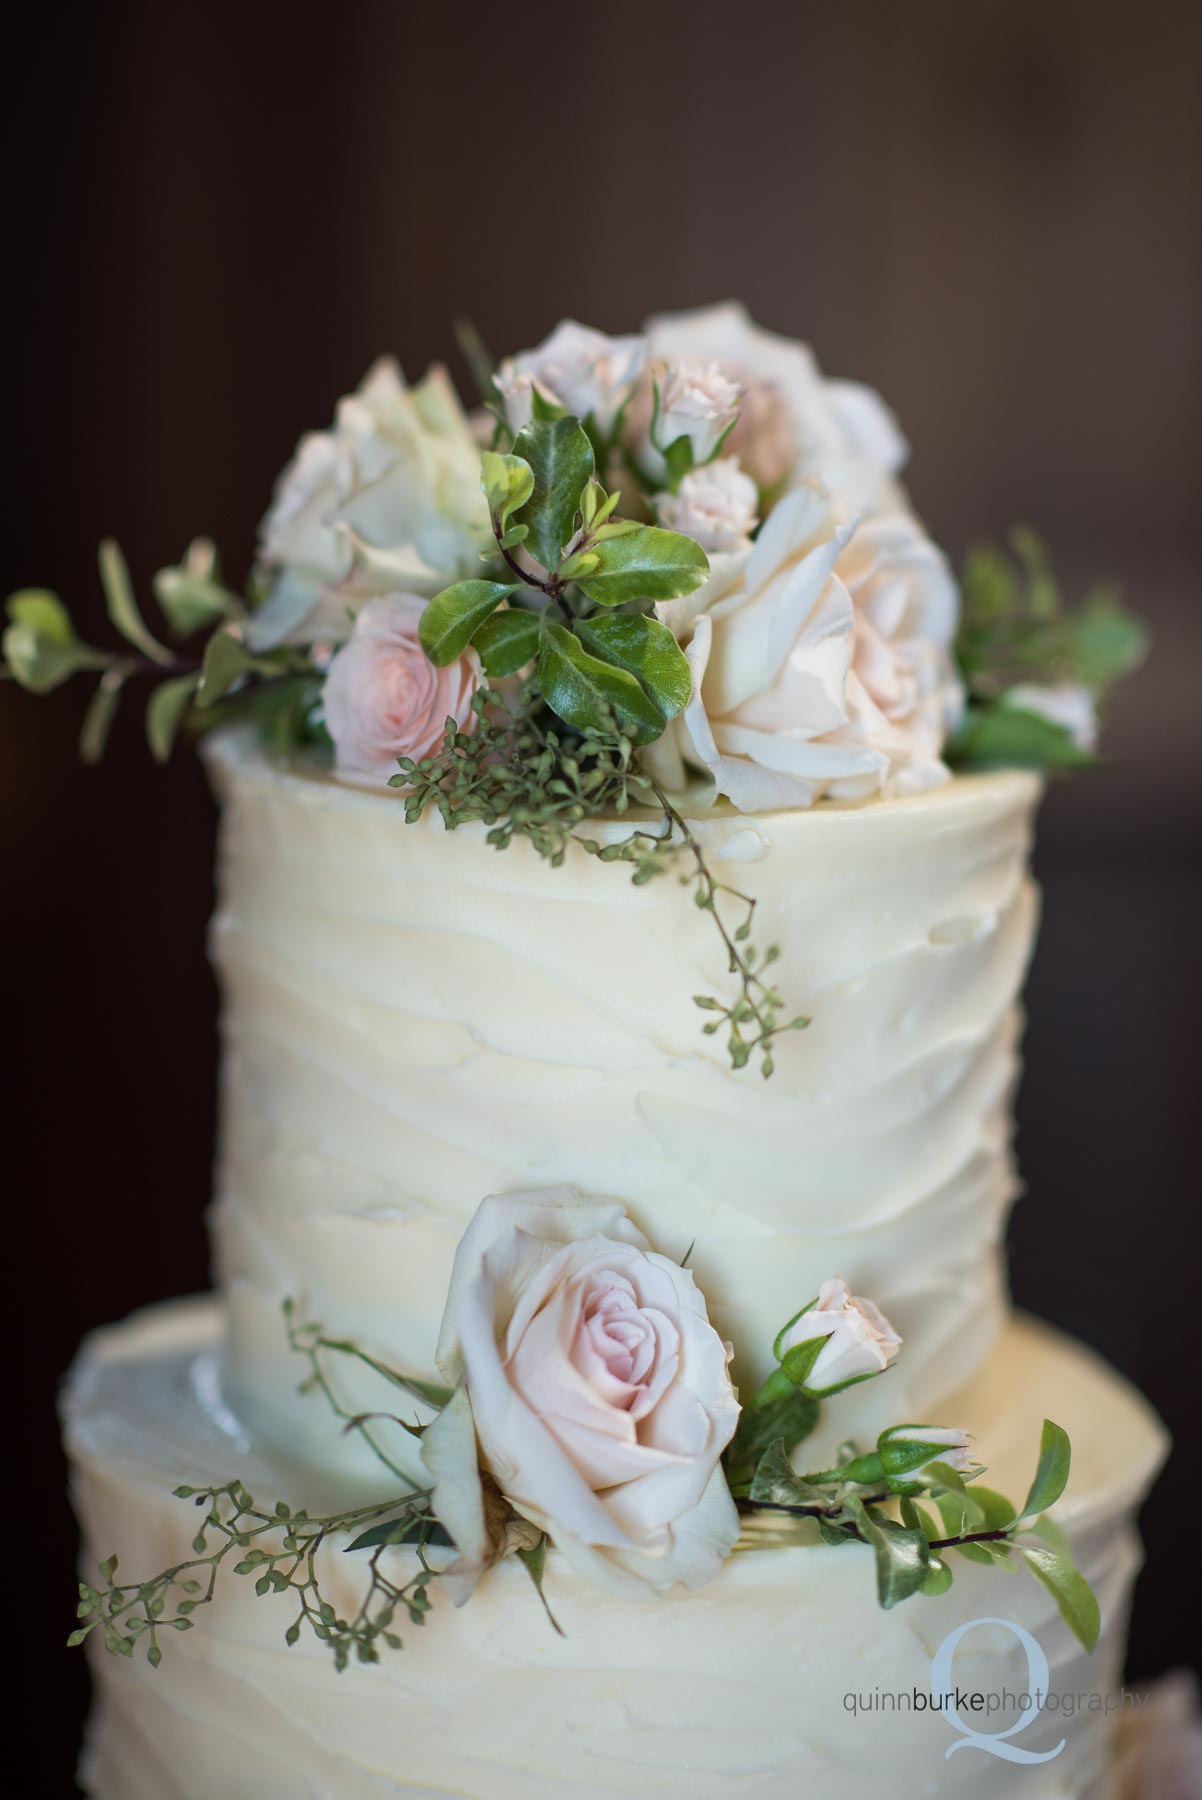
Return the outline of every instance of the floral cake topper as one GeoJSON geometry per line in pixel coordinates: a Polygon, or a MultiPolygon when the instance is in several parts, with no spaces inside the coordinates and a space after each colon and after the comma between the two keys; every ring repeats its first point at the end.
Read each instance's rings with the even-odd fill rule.
{"type": "Polygon", "coordinates": [[[36,694],[81,671],[100,677],[81,732],[84,758],[99,758],[125,690],[149,683],[144,719],[152,753],[165,761],[179,733],[249,718],[279,753],[325,757],[341,780],[402,791],[407,820],[436,808],[448,828],[480,823],[497,849],[522,836],[554,864],[573,850],[627,863],[637,884],[674,869],[715,924],[730,987],[694,998],[735,1067],[773,1072],[780,1035],[807,1023],[768,973],[776,952],[751,943],[754,902],[712,870],[689,820],[717,803],[746,813],[923,793],[964,768],[1081,766],[1093,759],[1099,701],[1144,652],[1143,631],[1107,590],[1067,609],[1035,536],[1014,533],[1015,562],[996,549],[972,553],[960,588],[899,483],[909,448],[885,402],[862,384],[826,379],[806,346],[757,328],[736,304],[652,318],[640,333],[614,337],[566,320],[539,346],[493,363],[470,332],[464,339],[483,405],[469,417],[441,367],[410,388],[391,359],[379,361],[327,430],[304,437],[261,526],[258,563],[243,594],[224,583],[213,546],[202,539],[152,583],[168,631],[160,636],[145,622],[117,545],[102,544],[99,569],[120,650],[83,643],[56,594],[29,588],[10,597],[3,671],[36,694]],[[636,817],[628,838],[600,844],[587,821],[612,814],[636,817]]]}

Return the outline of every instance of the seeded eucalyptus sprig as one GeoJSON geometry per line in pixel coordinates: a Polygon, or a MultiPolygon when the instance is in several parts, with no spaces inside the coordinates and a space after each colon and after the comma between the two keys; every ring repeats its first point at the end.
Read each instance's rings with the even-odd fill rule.
{"type": "Polygon", "coordinates": [[[403,1641],[393,1627],[399,1612],[420,1626],[431,1605],[428,1589],[440,1572],[427,1561],[427,1548],[448,1540],[429,1509],[430,1491],[418,1491],[316,1519],[282,1501],[263,1509],[239,1480],[208,1488],[178,1487],[173,1493],[205,1510],[192,1545],[193,1554],[148,1580],[118,1583],[116,1555],[101,1563],[99,1584],[80,1584],[79,1626],[67,1640],[76,1646],[99,1628],[108,1651],[129,1657],[142,1641],[152,1667],[161,1663],[160,1632],[191,1629],[195,1611],[213,1600],[219,1569],[229,1561],[237,1574],[254,1576],[256,1595],[290,1595],[298,1610],[283,1635],[292,1647],[306,1628],[331,1651],[337,1670],[345,1669],[353,1655],[360,1662],[378,1662],[380,1644],[399,1650],[403,1641]],[[368,1583],[356,1611],[345,1617],[324,1597],[316,1557],[331,1537],[364,1527],[348,1550],[371,1549],[368,1583]],[[418,1569],[405,1579],[395,1582],[385,1570],[384,1551],[400,1543],[413,1547],[418,1569]]]}
{"type": "MultiPolygon", "coordinates": [[[[283,1636],[290,1648],[306,1629],[330,1651],[338,1672],[351,1662],[378,1663],[381,1648],[400,1649],[399,1618],[421,1627],[432,1606],[430,1590],[443,1571],[426,1554],[432,1549],[454,1546],[432,1509],[433,1490],[413,1481],[390,1459],[369,1428],[381,1416],[418,1438],[425,1428],[392,1415],[351,1415],[340,1405],[324,1367],[324,1355],[340,1355],[364,1364],[401,1391],[437,1411],[448,1399],[450,1390],[401,1374],[348,1340],[329,1337],[317,1323],[302,1321],[291,1300],[284,1302],[284,1323],[290,1347],[310,1365],[300,1391],[320,1393],[346,1432],[358,1432],[381,1463],[402,1481],[404,1490],[381,1500],[318,1517],[281,1499],[262,1507],[239,1479],[203,1487],[181,1485],[173,1493],[204,1510],[191,1546],[192,1554],[147,1580],[118,1582],[115,1554],[100,1564],[98,1581],[79,1584],[78,1625],[66,1641],[77,1647],[98,1629],[109,1652],[128,1657],[142,1644],[152,1668],[162,1663],[161,1632],[191,1630],[196,1611],[214,1599],[219,1571],[228,1563],[237,1575],[253,1576],[256,1596],[290,1595],[297,1610],[283,1636]],[[368,1552],[366,1586],[354,1611],[340,1612],[323,1593],[318,1556],[333,1540],[354,1532],[345,1554],[368,1552]],[[386,1552],[404,1546],[413,1552],[417,1567],[400,1580],[386,1552]]],[[[526,1569],[557,1632],[543,1589],[546,1536],[522,1519],[512,1552],[526,1569]]],[[[512,1510],[497,1491],[491,1501],[503,1524],[512,1510]]]]}
{"type": "Polygon", "coordinates": [[[693,893],[694,904],[712,918],[737,987],[732,998],[694,995],[694,1005],[711,1016],[702,1029],[709,1036],[725,1028],[731,1066],[739,1070],[757,1056],[763,1077],[773,1074],[773,1041],[783,1032],[801,1029],[810,1022],[803,1016],[783,1016],[785,1001],[767,974],[779,955],[775,945],[760,951],[750,942],[756,900],[714,876],[700,841],[662,786],[639,767],[637,743],[603,710],[599,725],[560,732],[548,719],[536,692],[528,688],[511,711],[487,690],[474,696],[475,730],[463,733],[449,720],[440,750],[420,760],[405,758],[391,784],[406,790],[406,819],[415,822],[434,806],[450,830],[471,821],[487,824],[486,842],[500,850],[521,836],[553,867],[561,865],[571,844],[602,861],[629,864],[634,885],[641,886],[672,869],[693,893]],[[608,813],[622,818],[634,807],[651,812],[623,838],[604,845],[580,828],[608,813]]]}

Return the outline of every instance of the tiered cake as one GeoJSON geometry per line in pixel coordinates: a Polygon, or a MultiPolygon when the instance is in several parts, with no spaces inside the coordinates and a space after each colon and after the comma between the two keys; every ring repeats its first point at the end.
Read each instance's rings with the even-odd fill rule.
{"type": "Polygon", "coordinates": [[[1086,760],[1098,691],[1138,654],[1138,634],[1114,608],[1067,616],[1036,545],[1020,540],[1027,586],[1002,559],[980,562],[964,601],[896,481],[906,444],[875,395],[823,379],[809,354],[722,307],[614,340],[571,324],[485,378],[490,414],[469,424],[441,373],[411,390],[383,363],[287,470],[262,534],[259,579],[245,599],[222,585],[211,546],[197,544],[154,588],[171,629],[207,636],[191,673],[142,623],[115,546],[101,552],[111,616],[140,661],[81,646],[59,601],[39,590],[13,598],[7,667],[36,692],[85,667],[116,687],[143,668],[171,671],[148,708],[151,749],[165,756],[180,724],[242,714],[205,741],[223,816],[214,952],[225,1002],[222,1134],[213,1222],[219,1293],[149,1311],[88,1341],[64,1403],[85,1552],[80,1616],[98,1684],[82,1779],[95,1800],[454,1795],[473,1800],[862,1796],[1113,1795],[1112,1713],[1138,1548],[1132,1517],[1165,1449],[1147,1405],[1085,1349],[1008,1310],[1004,1258],[1021,986],[1038,914],[1027,858],[1042,769],[1086,760]]]}
{"type": "MultiPolygon", "coordinates": [[[[397,800],[277,767],[244,736],[213,741],[212,766],[224,804],[221,899],[213,939],[225,993],[224,1131],[215,1219],[222,1298],[163,1307],[92,1339],[71,1384],[67,1420],[88,1550],[147,1570],[178,1559],[192,1527],[172,1487],[242,1474],[249,1485],[308,1497],[387,1484],[383,1470],[298,1388],[279,1313],[288,1296],[390,1363],[432,1378],[439,1321],[458,1236],[484,1193],[562,1183],[624,1198],[652,1241],[691,1259],[715,1320],[758,1375],[774,1328],[832,1267],[879,1300],[907,1345],[895,1370],[836,1415],[970,1417],[998,1486],[1019,1485],[1045,1413],[1072,1431],[1075,1470],[1059,1517],[1102,1603],[1103,1640],[1087,1659],[1040,1587],[966,1567],[949,1596],[879,1613],[860,1556],[760,1525],[705,1590],[636,1605],[599,1596],[550,1558],[547,1594],[566,1635],[552,1633],[522,1570],[502,1565],[461,1612],[442,1605],[387,1663],[334,1676],[319,1645],[286,1648],[275,1612],[233,1587],[155,1669],[99,1656],[100,1701],[84,1768],[90,1792],[107,1797],[450,1794],[493,1800],[559,1795],[793,1796],[818,1780],[844,1795],[1014,1792],[1015,1765],[972,1751],[944,1760],[953,1735],[929,1714],[851,1710],[844,1696],[930,1689],[930,1656],[958,1622],[1001,1613],[1037,1635],[1057,1694],[1107,1693],[1118,1680],[1137,1547],[1131,1516],[1163,1452],[1162,1432],[1138,1397],[1082,1348],[1006,1311],[1001,1233],[1014,1186],[1008,1136],[1020,986],[1037,914],[1026,862],[1038,783],[1021,773],[958,779],[928,795],[853,808],[704,821],[714,856],[754,864],[756,892],[815,1020],[783,1047],[773,1081],[754,1086],[699,1049],[682,995],[721,973],[706,923],[671,884],[626,887],[586,858],[551,871],[519,844],[498,858],[475,829],[405,828],[397,800]]],[[[1022,1776],[1029,1794],[1103,1795],[1111,1722],[1085,1710],[1041,1723],[1020,1742],[1064,1752],[1022,1776]]],[[[999,1626],[958,1666],[967,1686],[1027,1689],[1025,1650],[999,1626]]],[[[368,1372],[341,1396],[351,1412],[382,1403],[368,1372]]]]}

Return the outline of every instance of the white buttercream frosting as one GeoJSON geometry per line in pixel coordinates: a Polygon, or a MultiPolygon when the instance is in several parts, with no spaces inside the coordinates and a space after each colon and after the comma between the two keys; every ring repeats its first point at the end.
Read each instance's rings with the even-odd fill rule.
{"type": "MultiPolygon", "coordinates": [[[[953,1737],[941,1717],[906,1711],[850,1712],[845,1696],[931,1690],[932,1654],[961,1622],[1000,1614],[1032,1632],[1048,1658],[1051,1691],[1059,1697],[1109,1693],[1119,1681],[1129,1590],[1140,1557],[1130,1515],[1164,1450],[1163,1434],[1143,1401],[1088,1354],[1040,1326],[1010,1325],[984,1375],[947,1402],[946,1418],[969,1417],[990,1454],[990,1480],[1005,1491],[1023,1490],[1045,1411],[1072,1432],[1073,1480],[1057,1514],[1100,1600],[1104,1631],[1096,1655],[1087,1658],[1039,1584],[960,1562],[950,1594],[878,1611],[868,1549],[827,1548],[807,1535],[766,1529],[746,1539],[706,1589],[632,1605],[597,1593],[553,1553],[547,1563],[546,1592],[566,1635],[553,1634],[524,1571],[510,1563],[492,1572],[462,1611],[438,1599],[424,1627],[378,1664],[335,1676],[327,1652],[306,1636],[291,1650],[282,1639],[292,1609],[230,1573],[190,1633],[169,1636],[161,1667],[96,1653],[99,1701],[82,1773],[93,1800],[295,1800],[374,1800],[383,1793],[465,1800],[643,1800],[686,1792],[697,1800],[792,1800],[815,1789],[848,1800],[877,1800],[882,1792],[989,1799],[1106,1796],[1112,1724],[1102,1712],[1044,1713],[1015,1741],[1041,1752],[1066,1741],[1053,1761],[1021,1768],[974,1750],[945,1756],[953,1737]]],[[[216,1352],[221,1320],[216,1304],[192,1301],[158,1309],[90,1340],[67,1393],[68,1436],[89,1562],[117,1550],[123,1572],[153,1571],[183,1556],[194,1526],[189,1506],[169,1495],[175,1483],[241,1477],[258,1497],[306,1498],[314,1510],[345,1501],[276,1455],[239,1448],[203,1408],[193,1370],[216,1352]]],[[[957,1681],[984,1693],[1028,1687],[1025,1656],[1009,1629],[984,1626],[966,1637],[954,1663],[957,1681]]],[[[335,1543],[323,1555],[322,1582],[340,1605],[355,1594],[363,1563],[335,1543]]]]}
{"type": "MultiPolygon", "coordinates": [[[[866,806],[705,820],[698,828],[729,879],[757,897],[756,939],[780,944],[779,978],[790,1006],[813,1016],[809,1030],[780,1039],[772,1081],[730,1070],[720,1038],[703,1038],[691,995],[730,989],[714,925],[671,877],[636,889],[623,870],[578,854],[551,870],[520,842],[498,855],[471,826],[448,835],[437,818],[408,826],[394,794],[369,794],[273,766],[251,742],[236,736],[211,743],[211,765],[225,804],[219,908],[212,938],[225,996],[224,1124],[215,1222],[219,1273],[229,1296],[228,1390],[256,1431],[303,1445],[311,1414],[298,1398],[278,1312],[286,1295],[395,1365],[429,1377],[455,1245],[483,1195],[561,1183],[621,1199],[656,1250],[690,1262],[717,1329],[735,1343],[737,1380],[764,1378],[775,1333],[835,1273],[879,1304],[907,1346],[894,1370],[839,1403],[867,1427],[923,1412],[980,1364],[998,1328],[1002,1303],[999,1237],[1012,1188],[1007,1101],[1015,1075],[1016,997],[1030,949],[1037,905],[1025,867],[1037,781],[1024,773],[956,780],[928,794],[866,806]]],[[[374,1395],[348,1383],[347,1401],[370,1406],[374,1395]]]]}

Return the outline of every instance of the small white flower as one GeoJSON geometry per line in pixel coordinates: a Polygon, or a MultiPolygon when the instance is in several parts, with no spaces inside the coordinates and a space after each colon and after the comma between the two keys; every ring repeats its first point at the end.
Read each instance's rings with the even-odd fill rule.
{"type": "Polygon", "coordinates": [[[663,455],[678,439],[685,438],[691,444],[693,466],[703,465],[712,457],[721,439],[738,416],[739,384],[725,373],[716,361],[678,363],[659,370],[657,378],[658,404],[651,432],[653,447],[663,455]]]}
{"type": "Polygon", "coordinates": [[[757,517],[758,495],[755,483],[742,471],[734,458],[720,458],[685,475],[676,494],[664,493],[654,497],[659,524],[693,538],[708,553],[728,553],[749,548],[757,517]]]}
{"type": "Polygon", "coordinates": [[[646,327],[649,357],[655,362],[718,364],[725,378],[740,388],[738,418],[727,447],[764,490],[817,476],[848,507],[860,512],[897,508],[903,498],[893,478],[904,464],[909,449],[895,419],[878,395],[863,384],[825,379],[809,347],[755,326],[742,304],[725,304],[651,318],[646,327]]]}
{"type": "Polygon", "coordinates": [[[1091,753],[1096,749],[1098,740],[1098,721],[1094,697],[1086,687],[1075,682],[1048,686],[1024,682],[1008,690],[1003,703],[1008,707],[1032,713],[1066,730],[1075,746],[1084,753],[1091,753]]]}
{"type": "Polygon", "coordinates": [[[807,1391],[823,1395],[854,1381],[883,1372],[896,1360],[902,1341],[885,1316],[870,1299],[853,1296],[843,1278],[832,1278],[823,1283],[816,1302],[793,1322],[777,1345],[782,1356],[790,1349],[819,1337],[827,1339],[804,1380],[807,1391]]]}
{"type": "Polygon", "coordinates": [[[570,320],[563,320],[542,345],[503,360],[493,378],[502,397],[508,424],[515,434],[529,424],[536,387],[544,399],[582,420],[591,416],[603,436],[611,431],[617,415],[644,367],[645,347],[640,335],[615,338],[570,320]]]}

